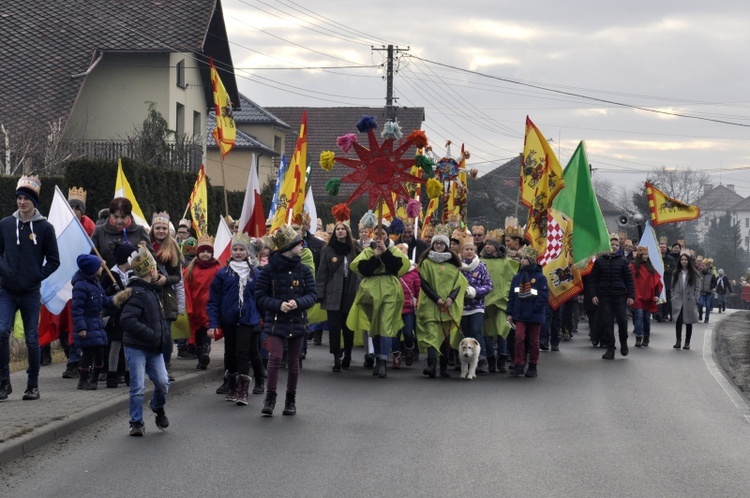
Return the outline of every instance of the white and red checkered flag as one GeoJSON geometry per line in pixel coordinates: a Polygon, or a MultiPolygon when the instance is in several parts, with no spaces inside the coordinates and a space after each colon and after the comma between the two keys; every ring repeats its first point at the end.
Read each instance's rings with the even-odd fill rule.
{"type": "Polygon", "coordinates": [[[547,213],[547,219],[548,223],[547,232],[547,243],[545,251],[542,257],[539,259],[538,264],[543,267],[549,262],[558,258],[563,248],[564,242],[565,230],[558,222],[553,215],[551,208],[547,213]]]}

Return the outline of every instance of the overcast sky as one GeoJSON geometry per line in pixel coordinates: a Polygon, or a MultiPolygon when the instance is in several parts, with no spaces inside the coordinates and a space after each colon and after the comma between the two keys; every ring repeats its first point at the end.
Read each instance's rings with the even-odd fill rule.
{"type": "Polygon", "coordinates": [[[361,2],[321,0],[222,0],[239,90],[261,106],[381,106],[385,105],[384,52],[370,50],[390,43],[404,49],[393,83],[398,106],[426,108],[425,132],[439,154],[447,140],[465,144],[472,155],[469,165],[485,173],[522,151],[526,114],[551,141],[564,167],[580,140],[584,140],[596,176],[633,188],[651,171],[662,166],[707,171],[715,184],[734,184],[739,195],[750,196],[750,97],[748,93],[750,2],[660,1],[599,2],[589,1],[473,1],[361,2]]]}

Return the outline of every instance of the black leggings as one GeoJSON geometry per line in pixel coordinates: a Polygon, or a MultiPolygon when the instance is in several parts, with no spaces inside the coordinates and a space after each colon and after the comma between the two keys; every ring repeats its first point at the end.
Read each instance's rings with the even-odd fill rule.
{"type": "MultiPolygon", "coordinates": [[[[681,309],[678,317],[676,323],[676,336],[677,340],[681,340],[681,331],[683,323],[683,313],[681,309]]],[[[685,334],[685,339],[689,344],[692,334],[692,324],[685,324],[686,333],[685,334]]]]}
{"type": "Polygon", "coordinates": [[[251,327],[246,325],[222,325],[225,343],[224,360],[224,366],[225,370],[232,374],[238,373],[242,375],[249,375],[250,367],[250,353],[252,334],[251,327]]]}
{"type": "Polygon", "coordinates": [[[79,369],[88,370],[92,367],[96,369],[103,369],[104,365],[104,359],[107,347],[105,346],[97,346],[93,347],[89,347],[81,348],[82,353],[79,365],[79,369]]]}
{"type": "Polygon", "coordinates": [[[341,337],[343,332],[344,348],[346,354],[350,355],[353,347],[353,331],[346,326],[346,322],[348,314],[340,311],[327,311],[329,331],[329,349],[331,354],[339,354],[341,351],[341,337]]]}

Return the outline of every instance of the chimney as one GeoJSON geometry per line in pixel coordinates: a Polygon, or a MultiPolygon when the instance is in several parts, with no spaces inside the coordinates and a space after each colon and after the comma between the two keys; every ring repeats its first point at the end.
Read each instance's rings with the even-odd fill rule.
{"type": "Polygon", "coordinates": [[[733,184],[729,184],[728,183],[727,188],[733,192],[735,192],[735,185],[733,184]]]}

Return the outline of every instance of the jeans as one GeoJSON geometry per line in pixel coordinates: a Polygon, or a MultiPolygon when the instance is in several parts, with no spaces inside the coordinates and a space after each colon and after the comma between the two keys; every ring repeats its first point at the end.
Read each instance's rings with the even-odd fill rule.
{"type": "Polygon", "coordinates": [[[393,338],[384,336],[372,336],[373,346],[375,357],[378,359],[387,360],[389,355],[391,351],[391,347],[393,342],[393,338]]]}
{"type": "Polygon", "coordinates": [[[542,324],[542,328],[540,334],[540,342],[548,346],[559,346],[560,338],[560,331],[562,323],[562,307],[560,307],[556,310],[552,310],[551,306],[547,305],[544,324],[542,324]]]}
{"type": "Polygon", "coordinates": [[[129,407],[130,423],[143,423],[143,403],[145,387],[145,375],[154,383],[154,392],[149,405],[153,411],[165,407],[169,384],[168,376],[162,353],[151,352],[125,346],[125,354],[130,374],[129,399],[129,407]]]}
{"type": "Polygon", "coordinates": [[[25,340],[28,352],[28,365],[27,373],[29,386],[38,386],[38,381],[41,357],[41,352],[39,341],[38,329],[41,298],[39,290],[17,293],[12,293],[0,288],[0,379],[10,379],[9,367],[10,357],[10,336],[13,331],[16,311],[20,310],[24,328],[25,340]]]}
{"type": "Polygon", "coordinates": [[[726,294],[717,293],[717,307],[719,312],[724,311],[725,311],[726,307],[726,294]]]}
{"type": "Polygon", "coordinates": [[[702,314],[703,307],[705,307],[705,313],[704,317],[707,322],[709,320],[710,312],[712,308],[713,302],[713,294],[709,292],[710,293],[704,294],[702,293],[699,297],[698,306],[699,304],[699,314],[702,314]]]}
{"type": "Polygon", "coordinates": [[[650,317],[651,313],[645,310],[641,309],[633,309],[634,332],[637,337],[643,337],[641,336],[650,337],[650,317]]]}
{"type": "Polygon", "coordinates": [[[416,317],[414,313],[410,313],[408,314],[402,314],[402,319],[404,323],[404,327],[399,332],[397,336],[392,339],[392,351],[401,351],[401,338],[403,337],[404,346],[410,349],[415,347],[415,331],[416,317]]]}
{"type": "Polygon", "coordinates": [[[484,313],[475,313],[471,315],[462,316],[461,321],[461,329],[465,338],[474,338],[480,343],[480,359],[486,359],[487,355],[485,347],[485,339],[482,332],[482,326],[484,315],[484,313]]]}

